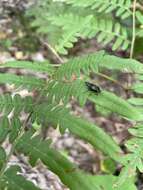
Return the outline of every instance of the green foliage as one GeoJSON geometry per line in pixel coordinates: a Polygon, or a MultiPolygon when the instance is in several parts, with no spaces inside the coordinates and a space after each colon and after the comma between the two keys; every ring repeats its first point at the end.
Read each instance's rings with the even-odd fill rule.
{"type": "Polygon", "coordinates": [[[1,113],[4,113],[2,114],[7,116],[11,111],[14,111],[15,114],[20,112],[24,110],[25,111],[29,111],[29,110],[33,104],[32,99],[32,98],[28,96],[28,97],[23,98],[19,95],[18,94],[14,96],[12,96],[9,94],[4,94],[6,95],[1,95],[0,98],[0,109],[1,113]]]}
{"type": "Polygon", "coordinates": [[[6,160],[6,155],[5,151],[1,146],[0,148],[0,169],[1,169],[3,165],[6,160]]]}
{"type": "MultiPolygon", "coordinates": [[[[86,86],[84,81],[78,80],[71,82],[62,82],[54,81],[50,82],[47,89],[48,89],[48,97],[50,101],[51,102],[55,102],[59,103],[62,100],[64,104],[68,103],[68,102],[71,97],[75,98],[79,101],[80,105],[84,105],[88,99],[95,103],[96,105],[100,106],[105,109],[111,112],[116,113],[121,116],[133,120],[138,121],[142,120],[142,115],[137,109],[133,107],[128,103],[124,100],[118,97],[114,94],[113,93],[102,90],[101,93],[97,94],[97,95],[91,92],[89,92],[86,86]]],[[[69,74],[71,74],[70,71],[69,69],[69,74]]]]}
{"type": "Polygon", "coordinates": [[[128,29],[122,24],[122,20],[126,20],[127,18],[132,19],[131,3],[132,4],[131,0],[126,1],[124,0],[120,2],[119,0],[114,1],[108,0],[104,1],[90,0],[87,1],[83,0],[77,1],[73,0],[55,1],[49,1],[45,0],[43,1],[39,1],[37,5],[33,6],[28,12],[27,15],[33,17],[32,27],[37,27],[37,32],[43,35],[43,36],[47,35],[48,42],[56,49],[56,51],[62,54],[66,54],[68,53],[67,49],[73,47],[75,43],[80,39],[78,38],[87,39],[91,39],[96,37],[98,42],[106,45],[114,41],[112,48],[113,50],[120,49],[126,50],[130,45],[131,39],[130,40],[128,29]],[[116,17],[113,16],[114,10],[116,14],[116,17]]]}
{"type": "Polygon", "coordinates": [[[80,73],[82,72],[87,75],[92,72],[99,73],[104,69],[122,71],[120,72],[131,73],[138,73],[142,74],[143,72],[143,65],[139,62],[135,60],[131,59],[125,59],[118,57],[106,54],[104,51],[100,51],[95,54],[91,54],[79,57],[73,58],[69,60],[58,69],[55,75],[55,76],[58,80],[66,78],[72,77],[72,75],[76,75],[76,77],[80,77],[80,73]],[[68,72],[65,71],[69,70],[68,71],[68,72]]]}
{"type": "MultiPolygon", "coordinates": [[[[34,131],[25,133],[23,132],[24,125],[20,120],[20,113],[23,111],[29,114],[29,118],[28,122],[36,123],[42,127],[49,125],[55,127],[59,126],[60,130],[63,134],[66,129],[71,133],[89,143],[96,149],[100,150],[104,154],[125,166],[121,173],[120,177],[115,180],[113,186],[117,184],[119,189],[127,184],[125,182],[129,175],[130,168],[134,168],[134,172],[137,167],[141,171],[142,166],[141,162],[143,156],[139,153],[142,149],[140,137],[136,136],[138,144],[135,149],[130,149],[135,140],[128,141],[127,146],[131,153],[123,157],[123,153],[118,144],[106,133],[101,128],[94,124],[87,121],[82,117],[77,117],[74,113],[70,114],[70,108],[66,108],[69,104],[71,99],[76,100],[83,106],[86,104],[87,100],[111,113],[115,113],[119,116],[134,122],[135,121],[142,121],[143,119],[142,111],[136,107],[132,106],[132,104],[136,103],[136,98],[127,101],[116,95],[101,88],[101,92],[96,94],[87,88],[85,81],[90,80],[90,73],[100,76],[106,76],[106,80],[111,80],[113,83],[112,75],[109,77],[103,73],[104,69],[108,69],[112,72],[117,70],[124,73],[143,73],[143,67],[141,63],[131,59],[125,59],[109,55],[102,51],[85,56],[70,59],[59,67],[52,65],[47,61],[44,63],[20,62],[15,61],[4,64],[0,67],[6,68],[6,67],[26,69],[43,73],[49,76],[46,80],[37,78],[37,76],[18,76],[15,74],[1,74],[1,81],[10,82],[10,83],[25,89],[33,90],[38,89],[41,98],[36,102],[30,97],[21,98],[20,95],[11,96],[10,94],[0,96],[0,106],[3,116],[0,123],[0,143],[4,142],[7,137],[12,145],[13,144],[14,148],[30,157],[30,163],[34,166],[39,158],[48,168],[59,176],[64,184],[65,184],[71,189],[78,189],[79,185],[74,178],[84,181],[82,184],[82,189],[101,189],[99,183],[98,177],[87,177],[86,181],[83,180],[87,174],[85,174],[79,170],[76,166],[70,163],[57,152],[48,145],[49,141],[40,140],[38,136],[35,137],[34,131]],[[10,113],[13,113],[10,119],[7,118],[10,113]],[[20,77],[23,77],[23,81],[18,82],[20,77]],[[11,76],[11,81],[9,77],[6,79],[5,75],[11,76]],[[72,172],[67,174],[67,170],[72,170],[72,172]],[[31,78],[33,79],[31,83],[31,78]]],[[[1,158],[2,176],[5,176],[9,170],[3,170],[3,162],[5,163],[6,154],[2,148],[1,150],[1,158]]],[[[141,133],[139,127],[130,132],[135,135],[141,133]]],[[[16,174],[15,174],[15,180],[26,180],[22,177],[16,174]]],[[[131,187],[127,186],[130,190],[135,189],[132,185],[134,181],[131,174],[131,187]]],[[[24,181],[26,185],[32,185],[34,190],[36,188],[30,182],[24,181]]],[[[136,78],[142,82],[142,75],[137,75],[136,78]]],[[[1,187],[8,187],[4,180],[1,187]]],[[[136,106],[142,104],[141,100],[137,102],[136,106]]],[[[130,87],[131,91],[136,82],[130,87]]],[[[23,189],[27,187],[28,186],[24,186],[23,189]]]]}
{"type": "MultiPolygon", "coordinates": [[[[136,175],[136,170],[140,171],[142,174],[143,170],[143,157],[142,150],[143,138],[142,140],[143,134],[143,129],[142,122],[137,124],[132,128],[129,128],[129,132],[133,137],[128,140],[127,141],[125,145],[129,151],[125,158],[125,162],[124,167],[121,172],[119,178],[117,182],[117,185],[122,185],[127,179],[131,178],[136,175]]],[[[143,100],[142,98],[134,97],[130,98],[129,97],[128,102],[129,102],[137,108],[135,109],[137,109],[142,112],[142,108],[143,100]]],[[[138,94],[142,93],[142,75],[136,75],[136,78],[141,81],[139,82],[137,81],[136,83],[132,85],[132,89],[138,94]]]]}
{"type": "Polygon", "coordinates": [[[19,174],[21,171],[20,167],[18,166],[11,166],[4,174],[2,178],[0,180],[1,189],[4,190],[2,189],[13,190],[20,190],[18,189],[23,190],[27,189],[34,190],[40,190],[39,188],[35,186],[32,182],[26,180],[23,176],[19,174]]]}
{"type": "Polygon", "coordinates": [[[91,100],[98,105],[99,105],[104,108],[111,111],[111,112],[116,113],[127,119],[137,121],[142,121],[142,113],[138,110],[129,104],[124,100],[123,99],[118,97],[112,93],[110,92],[103,91],[101,95],[102,96],[97,96],[95,99],[95,96],[91,96],[89,99],[91,100]]]}
{"type": "Polygon", "coordinates": [[[30,156],[30,163],[34,166],[39,158],[45,165],[49,167],[50,170],[57,174],[66,185],[70,187],[70,189],[75,190],[79,189],[79,182],[81,186],[81,189],[90,189],[88,190],[96,189],[97,187],[96,182],[94,185],[92,182],[92,185],[88,183],[88,180],[84,180],[83,181],[84,177],[73,164],[68,161],[67,159],[51,148],[49,148],[49,141],[42,141],[38,136],[31,138],[31,133],[27,133],[21,138],[17,145],[17,149],[21,152],[21,151],[30,156]],[[70,175],[67,174],[69,170],[69,172],[71,171],[70,175]],[[73,171],[73,169],[76,170],[78,171],[73,171]]]}
{"type": "Polygon", "coordinates": [[[11,84],[13,84],[17,87],[23,87],[21,86],[25,87],[24,86],[28,88],[29,89],[42,89],[45,85],[43,80],[41,79],[37,79],[34,77],[20,76],[12,74],[6,73],[7,74],[3,73],[5,74],[0,74],[0,83],[2,84],[6,83],[11,84]]]}
{"type": "Polygon", "coordinates": [[[6,138],[7,135],[9,131],[9,122],[7,118],[5,117],[4,116],[1,120],[0,125],[1,123],[0,134],[0,142],[3,142],[6,138]]]}
{"type": "MultiPolygon", "coordinates": [[[[14,89],[14,94],[4,94],[0,96],[0,110],[1,114],[0,123],[0,189],[3,190],[24,190],[31,189],[36,190],[40,189],[27,180],[22,176],[20,167],[16,166],[9,166],[9,160],[14,153],[25,155],[33,168],[40,161],[49,169],[57,175],[66,186],[72,190],[115,190],[136,190],[135,183],[136,169],[143,173],[143,156],[142,152],[143,144],[143,128],[142,124],[143,118],[143,100],[141,96],[143,92],[143,65],[137,60],[110,55],[103,51],[98,52],[78,57],[74,57],[63,60],[63,64],[55,65],[47,60],[43,62],[21,61],[14,61],[6,63],[0,65],[0,68],[7,68],[28,70],[28,74],[23,75],[13,74],[9,72],[0,74],[0,84],[11,84],[14,89]],[[122,168],[119,176],[107,175],[109,171],[104,171],[106,175],[90,175],[80,169],[52,147],[51,140],[42,138],[41,129],[48,126],[58,128],[62,134],[67,130],[72,134],[90,144],[95,149],[106,155],[106,165],[112,165],[111,160],[116,164],[120,164],[122,168]],[[132,136],[125,144],[127,148],[128,152],[124,153],[117,142],[106,132],[99,126],[89,121],[81,115],[74,112],[71,106],[73,102],[78,106],[83,108],[87,102],[91,102],[100,112],[113,114],[126,120],[133,126],[129,131],[132,136]],[[87,81],[99,86],[99,78],[103,78],[119,86],[128,96],[121,97],[118,91],[112,92],[106,87],[99,87],[100,91],[96,93],[86,85],[87,81]],[[118,73],[135,75],[135,79],[130,86],[124,86],[116,79],[114,74],[118,73]],[[36,92],[36,96],[29,96],[22,98],[18,93],[18,89],[26,89],[32,92],[36,92]],[[11,145],[10,151],[5,151],[2,144],[8,141],[11,145]],[[23,121],[21,116],[24,111],[27,117],[23,121]],[[135,92],[135,96],[129,97],[128,92],[135,92]],[[106,75],[106,71],[111,74],[106,75]]],[[[102,1],[92,0],[81,0],[77,1],[73,0],[55,1],[49,0],[39,1],[27,12],[26,17],[32,20],[31,26],[37,29],[37,33],[42,37],[47,38],[49,47],[56,57],[58,52],[64,55],[68,53],[67,49],[73,47],[75,42],[80,39],[91,39],[96,37],[98,42],[111,45],[113,50],[120,49],[127,50],[131,42],[129,29],[126,25],[126,22],[131,21],[132,13],[132,1],[107,0],[102,1]]],[[[141,20],[142,15],[137,11],[138,24],[142,24],[141,20]]],[[[108,118],[108,115],[103,116],[108,118]]]]}
{"type": "MultiPolygon", "coordinates": [[[[100,176],[94,176],[88,175],[83,172],[82,172],[73,164],[66,159],[66,158],[56,151],[49,146],[49,140],[45,141],[42,141],[39,136],[32,137],[33,132],[29,132],[22,136],[22,137],[18,143],[16,149],[21,152],[28,156],[30,160],[29,160],[32,165],[35,165],[38,159],[40,159],[48,168],[59,176],[62,182],[68,186],[71,190],[78,190],[79,188],[79,183],[82,190],[96,190],[94,189],[100,190],[106,187],[107,190],[111,190],[114,189],[113,186],[114,183],[116,178],[110,175],[100,176]],[[109,181],[108,180],[110,179],[110,183],[108,183],[109,181]]],[[[126,183],[116,190],[120,190],[124,188],[131,190],[135,190],[136,189],[134,185],[133,185],[131,181],[127,181],[127,183],[126,183]]]]}
{"type": "Polygon", "coordinates": [[[49,82],[47,90],[48,90],[48,99],[51,101],[56,102],[60,102],[62,100],[65,104],[69,102],[69,101],[72,97],[77,99],[79,101],[80,105],[84,105],[85,104],[87,99],[89,95],[89,93],[85,85],[85,83],[80,80],[75,80],[77,81],[69,82],[64,82],[60,81],[54,82],[56,81],[51,81],[49,82]],[[81,95],[82,93],[82,97],[81,95]]]}
{"type": "Polygon", "coordinates": [[[65,15],[55,16],[50,18],[50,20],[53,25],[57,25],[58,27],[62,27],[63,31],[63,34],[62,39],[59,40],[57,46],[56,44],[55,48],[59,53],[63,54],[67,54],[67,52],[64,48],[71,48],[73,43],[77,41],[77,37],[86,38],[93,38],[96,34],[97,36],[98,42],[101,42],[106,45],[108,43],[115,39],[114,45],[113,45],[112,49],[115,50],[119,48],[121,45],[122,49],[127,49],[129,45],[129,41],[127,39],[127,33],[125,28],[121,27],[122,26],[118,23],[114,26],[112,21],[108,20],[100,20],[92,15],[89,15],[85,17],[79,16],[77,16],[73,14],[67,14],[65,15]]]}
{"type": "Polygon", "coordinates": [[[28,70],[32,71],[41,72],[47,73],[46,72],[51,75],[52,75],[52,74],[54,70],[54,68],[48,61],[44,62],[38,62],[22,61],[10,61],[12,62],[7,62],[7,64],[5,65],[0,65],[0,68],[19,68],[28,70]]]}
{"type": "Polygon", "coordinates": [[[105,54],[105,52],[104,51],[100,51],[95,54],[91,54],[80,57],[73,58],[67,61],[66,64],[61,65],[61,66],[55,73],[55,77],[57,80],[61,80],[65,78],[71,78],[74,74],[77,78],[80,77],[81,73],[82,72],[87,75],[88,75],[90,71],[98,73],[99,67],[102,61],[105,54]],[[68,72],[64,72],[68,70],[68,72]]]}
{"type": "Polygon", "coordinates": [[[45,105],[45,107],[42,103],[42,105],[38,106],[35,109],[33,113],[33,120],[37,119],[36,121],[40,123],[42,123],[44,121],[51,122],[49,123],[56,127],[57,125],[60,126],[61,131],[63,131],[66,129],[67,129],[72,133],[80,137],[80,138],[85,140],[91,144],[96,148],[97,148],[106,154],[111,155],[115,160],[120,161],[119,156],[119,155],[121,152],[121,151],[118,145],[113,141],[111,137],[106,134],[102,129],[91,123],[85,121],[85,120],[78,118],[75,117],[69,114],[67,108],[66,110],[63,106],[45,105]],[[107,144],[109,145],[105,147],[105,144],[107,144]]]}
{"type": "Polygon", "coordinates": [[[142,106],[143,104],[143,99],[141,98],[132,98],[128,99],[128,101],[129,102],[134,105],[138,106],[142,106]]]}
{"type": "Polygon", "coordinates": [[[97,1],[99,0],[78,0],[80,1],[72,0],[65,0],[66,3],[71,4],[74,6],[82,7],[86,8],[84,7],[91,7],[91,9],[97,9],[98,12],[102,12],[109,13],[115,10],[116,12],[116,16],[118,17],[122,17],[120,18],[124,19],[132,15],[132,10],[131,12],[130,8],[132,4],[131,0],[126,1],[126,0],[121,1],[117,0],[113,1],[109,0],[104,1],[106,0],[97,1]]]}

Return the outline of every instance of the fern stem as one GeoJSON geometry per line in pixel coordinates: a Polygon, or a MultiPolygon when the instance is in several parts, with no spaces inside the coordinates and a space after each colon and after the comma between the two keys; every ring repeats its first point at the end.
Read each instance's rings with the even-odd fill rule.
{"type": "Polygon", "coordinates": [[[52,46],[46,42],[45,42],[41,40],[40,40],[42,44],[50,50],[50,51],[56,58],[60,64],[64,63],[63,59],[62,59],[52,46]]]}
{"type": "Polygon", "coordinates": [[[134,48],[136,36],[136,8],[137,0],[134,0],[133,5],[133,17],[132,30],[132,40],[130,54],[130,58],[133,58],[134,48]]]}
{"type": "Polygon", "coordinates": [[[102,73],[95,73],[98,75],[102,77],[111,81],[119,86],[125,90],[127,90],[129,89],[118,82],[118,81],[102,73]]]}

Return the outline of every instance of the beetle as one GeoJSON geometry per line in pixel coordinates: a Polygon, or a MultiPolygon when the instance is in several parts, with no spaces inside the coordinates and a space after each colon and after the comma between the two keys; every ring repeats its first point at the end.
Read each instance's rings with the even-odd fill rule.
{"type": "Polygon", "coordinates": [[[96,93],[98,95],[100,92],[101,94],[101,90],[100,87],[92,83],[86,81],[85,83],[89,91],[96,93]]]}

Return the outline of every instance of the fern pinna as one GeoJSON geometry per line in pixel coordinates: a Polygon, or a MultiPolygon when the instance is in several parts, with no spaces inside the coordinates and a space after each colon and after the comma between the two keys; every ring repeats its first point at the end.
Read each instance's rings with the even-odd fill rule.
{"type": "MultiPolygon", "coordinates": [[[[78,117],[73,113],[71,113],[71,109],[66,107],[69,105],[71,99],[78,101],[82,107],[84,106],[87,100],[100,107],[118,115],[134,124],[134,122],[142,122],[143,115],[139,105],[133,106],[139,98],[125,100],[111,92],[105,90],[100,87],[101,91],[100,93],[95,93],[88,88],[86,84],[87,81],[91,83],[90,73],[94,73],[98,76],[104,76],[109,80],[114,79],[110,81],[115,83],[115,79],[111,76],[103,74],[104,69],[108,69],[112,72],[117,70],[123,73],[137,73],[136,77],[142,86],[142,82],[143,65],[138,61],[131,59],[125,59],[110,55],[109,55],[102,51],[96,53],[70,59],[58,67],[53,65],[48,61],[39,63],[35,62],[17,61],[9,62],[0,66],[2,68],[10,67],[11,68],[23,68],[28,70],[41,72],[46,74],[47,78],[43,79],[38,78],[32,74],[35,80],[31,80],[31,75],[23,76],[28,79],[26,81],[20,80],[16,74],[2,73],[0,82],[4,83],[5,76],[9,76],[6,81],[6,83],[15,84],[15,88],[21,88],[26,88],[31,92],[34,88],[39,94],[39,98],[29,97],[23,97],[23,98],[16,94],[15,96],[8,94],[0,95],[0,107],[2,115],[0,123],[0,139],[1,145],[0,152],[1,156],[0,163],[1,170],[0,175],[0,180],[1,188],[14,189],[18,189],[21,181],[24,185],[21,187],[23,190],[28,188],[33,189],[40,189],[20,175],[20,168],[17,166],[6,167],[11,156],[14,152],[23,153],[29,157],[29,162],[33,167],[39,159],[52,171],[57,174],[63,183],[71,189],[75,190],[81,188],[79,186],[82,182],[82,189],[101,189],[101,182],[104,188],[111,190],[115,185],[117,190],[126,188],[132,190],[136,189],[132,175],[128,175],[128,172],[133,165],[134,171],[138,167],[142,172],[142,154],[140,154],[142,139],[140,136],[141,126],[133,128],[130,132],[135,136],[135,140],[133,139],[127,142],[127,147],[131,153],[123,155],[124,154],[118,144],[113,140],[111,136],[104,132],[103,129],[92,123],[88,122],[82,117],[78,117]],[[43,140],[37,135],[35,129],[28,129],[26,124],[36,122],[43,127],[50,125],[54,127],[59,126],[60,131],[63,133],[67,128],[69,132],[91,144],[94,148],[99,150],[104,154],[124,166],[120,176],[116,177],[112,175],[99,175],[92,176],[80,170],[76,165],[72,163],[60,153],[52,148],[50,144],[50,140],[43,140]],[[12,150],[8,153],[6,153],[2,145],[7,137],[12,145],[12,150]],[[23,111],[28,114],[27,120],[23,122],[20,116],[23,111]],[[106,185],[109,179],[111,180],[111,184],[106,185]],[[66,172],[69,170],[73,172],[66,172]],[[136,144],[138,141],[140,144],[136,144]],[[86,180],[82,180],[86,177],[86,180]]],[[[137,86],[138,82],[129,87],[124,86],[125,90],[134,90],[138,92],[139,87],[137,86]]]]}
{"type": "Polygon", "coordinates": [[[32,27],[37,28],[37,32],[41,34],[45,37],[47,34],[47,39],[49,43],[53,46],[56,51],[62,54],[66,54],[68,53],[67,49],[72,47],[80,38],[85,39],[91,39],[96,38],[99,43],[106,45],[112,42],[113,43],[112,48],[113,50],[120,49],[118,48],[125,50],[129,48],[131,43],[130,32],[130,27],[125,24],[127,19],[132,20],[132,0],[125,0],[121,1],[117,0],[86,0],[88,1],[82,0],[77,1],[75,0],[53,1],[45,0],[43,1],[38,1],[38,4],[32,7],[26,14],[32,18],[33,18],[32,27]]]}

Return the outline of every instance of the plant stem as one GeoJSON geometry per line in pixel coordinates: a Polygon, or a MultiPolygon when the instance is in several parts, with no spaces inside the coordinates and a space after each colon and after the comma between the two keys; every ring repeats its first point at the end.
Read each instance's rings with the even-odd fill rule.
{"type": "Polygon", "coordinates": [[[40,40],[41,43],[46,47],[48,47],[46,48],[50,50],[50,51],[56,58],[60,64],[64,63],[64,61],[59,55],[56,51],[51,45],[46,42],[45,42],[42,40],[40,40]]]}
{"type": "Polygon", "coordinates": [[[106,79],[111,81],[119,86],[125,90],[129,90],[129,89],[121,84],[116,80],[104,74],[100,73],[96,73],[97,75],[102,77],[106,79]]]}
{"type": "Polygon", "coordinates": [[[130,58],[133,58],[134,50],[135,41],[136,37],[136,8],[137,0],[134,0],[133,3],[133,17],[132,30],[132,38],[131,47],[130,54],[130,58]]]}

